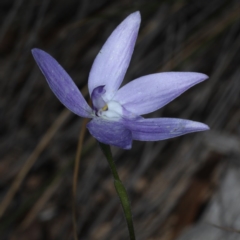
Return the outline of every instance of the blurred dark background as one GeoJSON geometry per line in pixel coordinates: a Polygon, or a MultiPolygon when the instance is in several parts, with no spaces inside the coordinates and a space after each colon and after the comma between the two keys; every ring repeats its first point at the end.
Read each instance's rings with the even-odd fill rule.
{"type": "MultiPolygon", "coordinates": [[[[73,239],[72,228],[72,182],[75,157],[79,135],[82,130],[83,120],[66,110],[52,93],[34,61],[30,51],[34,47],[40,48],[54,56],[70,75],[88,100],[87,86],[88,74],[94,59],[103,44],[114,28],[128,15],[137,10],[141,11],[142,22],[138,39],[131,63],[124,82],[126,82],[143,75],[164,71],[190,71],[206,73],[210,79],[194,87],[159,111],[149,115],[149,117],[172,117],[189,119],[206,123],[211,127],[211,131],[191,134],[173,139],[157,142],[134,142],[132,149],[127,152],[113,147],[114,156],[121,177],[130,196],[137,238],[139,240],[198,240],[240,239],[240,102],[240,2],[236,0],[184,0],[174,1],[142,0],[136,1],[78,0],[1,0],[0,5],[0,154],[0,240],[62,240],[73,239]]],[[[78,185],[77,203],[78,229],[79,239],[105,240],[114,239],[129,239],[121,207],[113,186],[112,178],[107,163],[92,136],[87,132],[84,139],[78,185]]]]}

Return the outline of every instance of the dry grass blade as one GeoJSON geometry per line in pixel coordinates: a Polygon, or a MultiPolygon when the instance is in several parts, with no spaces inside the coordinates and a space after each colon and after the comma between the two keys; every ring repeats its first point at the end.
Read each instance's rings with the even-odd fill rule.
{"type": "Polygon", "coordinates": [[[203,43],[206,43],[226,29],[229,25],[236,21],[239,17],[240,6],[238,5],[237,5],[229,12],[223,17],[221,17],[218,19],[214,19],[209,25],[207,29],[206,28],[202,29],[202,28],[186,42],[185,47],[180,53],[175,56],[173,61],[172,59],[166,63],[166,64],[159,68],[159,71],[167,71],[173,67],[172,62],[174,62],[174,66],[176,66],[189,57],[199,48],[202,47],[203,43]]]}
{"type": "Polygon", "coordinates": [[[46,147],[49,143],[50,141],[59,129],[70,115],[69,111],[65,109],[53,123],[51,126],[42,138],[32,153],[26,161],[24,165],[21,169],[11,186],[6,195],[1,203],[0,208],[0,217],[2,217],[7,208],[11,202],[14,196],[18,190],[25,177],[41,153],[46,147]]]}
{"type": "Polygon", "coordinates": [[[42,196],[38,200],[34,206],[21,224],[19,228],[19,231],[22,231],[26,229],[32,222],[36,217],[46,203],[57,189],[62,181],[62,180],[61,176],[57,176],[53,181],[48,187],[47,189],[42,196]]]}
{"type": "Polygon", "coordinates": [[[220,226],[213,223],[209,223],[210,225],[216,228],[220,229],[224,231],[231,232],[239,233],[240,235],[240,230],[239,230],[229,227],[220,226]]]}

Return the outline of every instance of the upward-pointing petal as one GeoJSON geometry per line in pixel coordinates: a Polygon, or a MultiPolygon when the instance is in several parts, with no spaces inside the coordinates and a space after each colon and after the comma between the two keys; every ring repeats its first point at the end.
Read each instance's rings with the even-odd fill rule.
{"type": "Polygon", "coordinates": [[[97,56],[93,64],[92,68],[90,72],[88,84],[89,90],[90,95],[95,88],[99,86],[105,86],[106,94],[105,93],[106,99],[104,100],[110,100],[113,96],[121,84],[126,72],[129,65],[134,48],[140,24],[141,20],[140,13],[136,12],[127,17],[112,33],[105,43],[100,51],[97,56]]]}
{"type": "Polygon", "coordinates": [[[62,103],[64,105],[70,110],[76,114],[82,117],[90,117],[91,119],[91,114],[92,110],[87,103],[77,87],[70,77],[66,72],[59,64],[56,60],[47,53],[39,49],[32,49],[32,53],[34,58],[47,81],[51,89],[57,97],[62,103]]]}
{"type": "Polygon", "coordinates": [[[154,111],[162,107],[180,95],[188,89],[196,84],[201,82],[208,78],[208,76],[204,74],[200,73],[188,72],[163,72],[165,73],[160,73],[144,76],[134,80],[124,86],[120,89],[118,91],[114,97],[113,100],[117,101],[129,111],[135,114],[140,115],[149,113],[154,111]]]}

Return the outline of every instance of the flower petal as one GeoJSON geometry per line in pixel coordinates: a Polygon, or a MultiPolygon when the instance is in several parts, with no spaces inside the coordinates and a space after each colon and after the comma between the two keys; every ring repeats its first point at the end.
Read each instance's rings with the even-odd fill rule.
{"type": "Polygon", "coordinates": [[[105,43],[95,59],[92,68],[90,72],[88,84],[90,96],[95,88],[99,86],[105,86],[106,92],[106,100],[111,100],[111,99],[121,84],[126,72],[129,65],[134,48],[140,24],[141,20],[140,13],[136,12],[128,16],[112,33],[105,43]]]}
{"type": "Polygon", "coordinates": [[[202,131],[209,130],[208,126],[202,123],[189,120],[170,118],[151,118],[149,119],[142,119],[135,121],[126,121],[124,124],[128,129],[132,131],[132,136],[134,140],[147,141],[155,141],[167,139],[172,138],[183,135],[188,133],[202,131]]]}
{"type": "Polygon", "coordinates": [[[149,113],[154,111],[162,107],[177,97],[185,91],[196,84],[201,82],[208,78],[208,76],[204,74],[200,73],[188,72],[163,72],[165,73],[160,73],[144,76],[134,80],[124,86],[120,89],[118,91],[114,97],[113,100],[118,102],[129,111],[135,114],[140,115],[149,113]]]}
{"type": "Polygon", "coordinates": [[[125,149],[130,149],[132,145],[132,138],[131,131],[125,128],[122,123],[114,121],[109,121],[99,118],[94,118],[94,119],[90,121],[87,125],[87,127],[89,131],[93,136],[95,138],[99,141],[103,143],[119,147],[125,149]]]}
{"type": "Polygon", "coordinates": [[[92,110],[87,103],[77,87],[65,70],[61,67],[57,61],[47,53],[39,49],[32,49],[32,53],[34,58],[47,81],[51,89],[57,97],[62,103],[64,105],[70,110],[76,114],[82,117],[87,117],[92,118],[91,114],[92,110]]]}

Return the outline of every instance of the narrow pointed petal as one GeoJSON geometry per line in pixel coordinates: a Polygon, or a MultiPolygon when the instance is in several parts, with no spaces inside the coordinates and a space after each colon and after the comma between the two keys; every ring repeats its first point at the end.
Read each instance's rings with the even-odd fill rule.
{"type": "Polygon", "coordinates": [[[95,88],[99,86],[105,86],[106,92],[106,100],[110,100],[118,89],[122,82],[130,62],[131,58],[134,48],[140,24],[141,20],[140,13],[136,12],[127,17],[112,33],[105,43],[95,59],[92,68],[90,72],[88,84],[90,96],[95,88]]]}
{"type": "Polygon", "coordinates": [[[195,132],[209,130],[209,127],[205,124],[202,123],[189,120],[170,118],[151,118],[149,119],[143,119],[135,121],[126,121],[124,124],[128,129],[132,131],[132,134],[133,140],[148,141],[155,141],[167,139],[172,138],[193,132],[195,132]]]}
{"type": "Polygon", "coordinates": [[[95,138],[100,142],[111,145],[119,147],[125,149],[130,149],[132,145],[132,138],[131,131],[125,128],[120,122],[110,121],[105,120],[100,118],[95,118],[87,124],[87,127],[89,131],[93,136],[95,138]]]}
{"type": "Polygon", "coordinates": [[[66,72],[59,64],[56,60],[47,53],[39,49],[32,49],[32,53],[35,60],[46,79],[51,89],[57,97],[62,103],[64,105],[70,110],[74,113],[82,117],[92,118],[91,114],[92,110],[87,103],[77,87],[70,77],[66,72]]]}
{"type": "Polygon", "coordinates": [[[132,81],[124,86],[120,89],[118,91],[114,97],[113,100],[118,102],[129,111],[135,114],[140,115],[149,113],[154,111],[162,107],[180,95],[188,89],[196,84],[201,82],[207,79],[209,77],[206,75],[201,73],[187,72],[165,72],[161,73],[153,74],[141,77],[132,81]]]}

